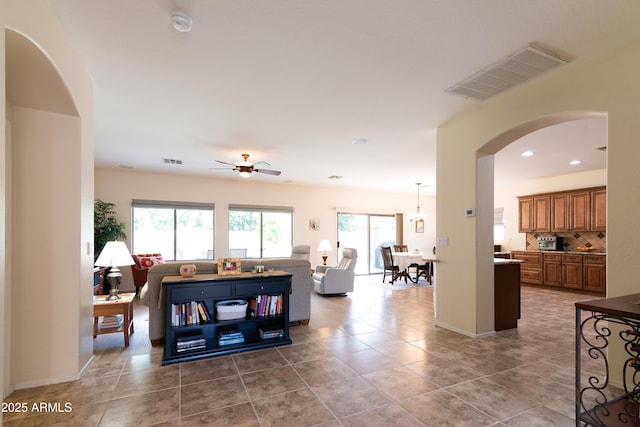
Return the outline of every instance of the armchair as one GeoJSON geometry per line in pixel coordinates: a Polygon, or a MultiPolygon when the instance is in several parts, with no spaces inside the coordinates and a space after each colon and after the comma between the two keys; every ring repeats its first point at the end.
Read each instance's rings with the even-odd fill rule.
{"type": "Polygon", "coordinates": [[[343,294],[354,291],[354,272],[357,261],[357,250],[354,248],[342,248],[342,258],[337,267],[317,266],[313,276],[314,286],[315,292],[322,295],[329,294],[343,294]]]}
{"type": "Polygon", "coordinates": [[[154,265],[164,263],[161,253],[154,253],[152,254],[133,254],[132,257],[135,263],[131,267],[133,279],[136,290],[136,295],[138,295],[140,289],[144,286],[147,281],[148,270],[154,265]]]}
{"type": "Polygon", "coordinates": [[[292,248],[291,258],[294,259],[301,259],[309,261],[310,257],[310,245],[293,245],[292,248]]]}

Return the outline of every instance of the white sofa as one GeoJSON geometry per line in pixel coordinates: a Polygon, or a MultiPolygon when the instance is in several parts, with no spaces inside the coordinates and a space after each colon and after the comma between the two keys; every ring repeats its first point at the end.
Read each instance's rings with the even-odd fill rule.
{"type": "Polygon", "coordinates": [[[354,272],[357,261],[357,250],[354,248],[342,248],[342,257],[339,263],[336,267],[321,266],[317,266],[313,275],[314,289],[316,293],[323,295],[343,294],[354,291],[354,272]]]}
{"type": "MultiPolygon", "coordinates": [[[[161,297],[162,280],[164,276],[178,276],[181,264],[196,264],[197,274],[210,274],[217,273],[217,261],[191,262],[179,261],[156,265],[149,269],[147,281],[141,292],[141,298],[144,304],[149,307],[149,337],[153,345],[163,344],[165,335],[165,312],[164,301],[161,297]]],[[[299,321],[303,324],[308,324],[310,317],[310,296],[313,285],[310,273],[310,262],[306,260],[286,258],[278,258],[274,259],[241,259],[241,271],[251,271],[255,265],[264,265],[265,269],[283,270],[292,274],[292,292],[289,297],[289,322],[299,321]]]]}

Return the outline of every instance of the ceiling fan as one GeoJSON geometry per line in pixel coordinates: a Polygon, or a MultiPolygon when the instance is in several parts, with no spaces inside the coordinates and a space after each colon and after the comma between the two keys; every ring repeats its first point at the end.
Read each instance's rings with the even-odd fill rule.
{"type": "MultiPolygon", "coordinates": [[[[229,163],[224,161],[216,160],[216,162],[232,166],[231,170],[238,171],[240,176],[246,178],[250,177],[252,172],[262,173],[277,176],[281,174],[281,171],[272,170],[268,169],[257,168],[255,167],[259,165],[263,165],[270,166],[270,164],[266,162],[262,161],[254,163],[248,161],[249,154],[242,154],[243,160],[235,164],[229,163]]],[[[210,168],[211,170],[216,169],[230,169],[228,168],[210,168]]]]}

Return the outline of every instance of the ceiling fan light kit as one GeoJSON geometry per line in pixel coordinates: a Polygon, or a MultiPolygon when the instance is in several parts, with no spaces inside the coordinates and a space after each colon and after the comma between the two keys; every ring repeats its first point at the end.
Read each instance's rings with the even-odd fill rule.
{"type": "MultiPolygon", "coordinates": [[[[259,164],[263,164],[269,166],[269,163],[263,161],[255,163],[248,161],[250,154],[242,154],[243,160],[235,164],[229,163],[224,161],[216,160],[216,162],[232,166],[231,170],[238,171],[240,176],[244,178],[247,178],[251,176],[253,172],[268,174],[277,176],[281,174],[281,171],[272,170],[268,169],[256,168],[254,167],[259,164]]],[[[227,168],[210,168],[213,169],[229,169],[227,168]]]]}

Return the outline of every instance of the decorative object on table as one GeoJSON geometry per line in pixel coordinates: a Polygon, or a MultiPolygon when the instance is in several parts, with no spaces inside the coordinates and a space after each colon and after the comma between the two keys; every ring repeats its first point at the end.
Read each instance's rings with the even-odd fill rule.
{"type": "Polygon", "coordinates": [[[96,199],[94,202],[94,260],[98,259],[96,255],[101,253],[107,242],[119,239],[127,239],[125,232],[126,224],[118,221],[114,208],[116,204],[96,199]]]}
{"type": "Polygon", "coordinates": [[[118,300],[119,287],[122,275],[118,267],[123,266],[133,265],[134,261],[125,243],[120,241],[108,241],[95,263],[96,266],[103,267],[111,267],[110,272],[106,275],[111,287],[107,301],[118,300]]]}
{"type": "Polygon", "coordinates": [[[417,189],[417,206],[416,211],[414,214],[410,214],[409,216],[409,220],[412,221],[416,220],[417,221],[421,220],[423,221],[426,217],[426,215],[421,213],[420,210],[420,206],[419,202],[420,194],[419,190],[422,184],[423,183],[416,183],[417,189]]]}
{"type": "Polygon", "coordinates": [[[193,277],[196,273],[197,269],[195,264],[185,264],[180,266],[180,275],[183,277],[188,278],[193,277]]]}
{"type": "Polygon", "coordinates": [[[416,230],[415,228],[416,233],[424,233],[424,220],[420,219],[418,220],[416,220],[415,224],[416,228],[416,230]]]}
{"type": "Polygon", "coordinates": [[[332,247],[330,242],[328,241],[330,240],[321,240],[319,245],[317,249],[319,251],[317,252],[322,252],[323,265],[327,266],[326,265],[326,261],[328,257],[327,252],[331,252],[332,251],[332,247]]]}
{"type": "Polygon", "coordinates": [[[239,258],[218,258],[218,275],[230,275],[239,274],[241,271],[241,262],[239,258]]]}
{"type": "Polygon", "coordinates": [[[310,219],[309,222],[309,229],[313,231],[319,231],[320,229],[320,220],[316,219],[310,219]]]}

